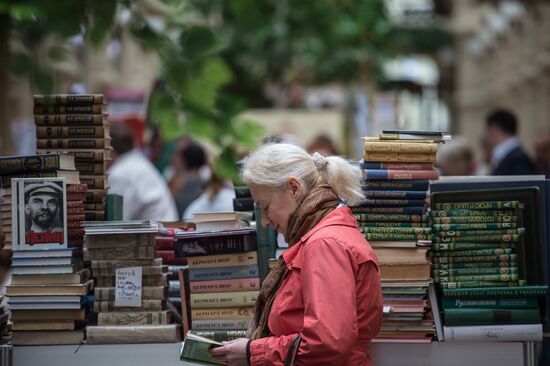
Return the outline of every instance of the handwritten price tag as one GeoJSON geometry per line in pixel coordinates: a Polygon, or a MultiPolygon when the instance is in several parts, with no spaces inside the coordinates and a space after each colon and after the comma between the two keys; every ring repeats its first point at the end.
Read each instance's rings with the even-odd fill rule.
{"type": "Polygon", "coordinates": [[[116,280],[115,303],[115,307],[142,307],[142,267],[128,267],[126,268],[120,268],[116,269],[116,280]]]}

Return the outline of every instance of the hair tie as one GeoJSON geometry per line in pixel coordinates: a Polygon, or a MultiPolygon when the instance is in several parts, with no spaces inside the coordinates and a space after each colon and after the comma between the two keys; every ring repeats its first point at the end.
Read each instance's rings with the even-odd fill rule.
{"type": "Polygon", "coordinates": [[[325,168],[328,163],[328,162],[324,156],[317,152],[314,152],[312,155],[313,161],[315,165],[318,170],[323,170],[321,169],[325,168]]]}

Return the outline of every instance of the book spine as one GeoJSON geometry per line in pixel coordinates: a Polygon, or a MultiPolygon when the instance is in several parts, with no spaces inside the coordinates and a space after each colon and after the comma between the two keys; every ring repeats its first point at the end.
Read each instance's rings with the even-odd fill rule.
{"type": "Polygon", "coordinates": [[[461,251],[483,249],[509,248],[515,248],[515,243],[454,243],[432,243],[431,249],[436,252],[441,251],[461,251]]]}
{"type": "Polygon", "coordinates": [[[398,170],[433,170],[433,164],[429,163],[402,163],[380,162],[368,162],[360,161],[360,169],[364,170],[367,169],[372,169],[379,170],[377,169],[398,170]]]}
{"type": "Polygon", "coordinates": [[[401,207],[405,206],[410,207],[422,207],[426,204],[425,200],[417,200],[395,199],[366,199],[360,202],[360,207],[377,207],[375,206],[384,207],[401,207]]]}
{"type": "Polygon", "coordinates": [[[77,95],[67,94],[65,95],[34,95],[33,98],[34,104],[39,105],[77,105],[102,104],[103,102],[103,94],[81,94],[77,95]]]}
{"type": "Polygon", "coordinates": [[[425,227],[426,225],[425,223],[415,222],[401,223],[403,222],[375,222],[359,221],[359,226],[361,226],[373,228],[416,228],[425,227]]]}
{"type": "Polygon", "coordinates": [[[171,237],[157,237],[155,240],[155,246],[157,250],[168,250],[172,251],[174,250],[174,246],[175,238],[171,237]]]}
{"type": "Polygon", "coordinates": [[[539,323],[541,319],[540,318],[539,309],[481,309],[445,309],[445,323],[447,326],[482,325],[509,324],[532,324],[539,323]]]}
{"type": "Polygon", "coordinates": [[[428,163],[434,163],[436,160],[436,153],[407,153],[385,152],[364,152],[364,160],[368,162],[369,161],[376,161],[399,162],[405,162],[428,163]]]}
{"type": "Polygon", "coordinates": [[[397,223],[404,222],[427,222],[427,215],[414,215],[392,214],[368,214],[354,213],[354,217],[358,220],[364,222],[399,222],[397,223]]]}
{"type": "Polygon", "coordinates": [[[535,297],[546,296],[548,290],[548,286],[545,285],[541,286],[511,287],[495,286],[491,288],[469,288],[465,289],[453,288],[444,289],[443,292],[444,297],[451,297],[455,298],[460,297],[504,297],[502,296],[511,297],[535,297]]]}
{"type": "MultiPolygon", "coordinates": [[[[397,142],[394,143],[390,142],[373,142],[365,141],[364,146],[365,152],[377,152],[388,153],[392,152],[403,153],[433,153],[437,152],[438,145],[435,143],[419,143],[409,142],[405,143],[397,142]]],[[[384,161],[383,159],[380,160],[384,161]]]]}
{"type": "Polygon", "coordinates": [[[102,202],[106,194],[104,190],[89,190],[86,192],[85,201],[90,202],[102,202]]]}
{"type": "Polygon", "coordinates": [[[260,289],[260,283],[259,278],[246,278],[242,279],[223,280],[203,281],[195,281],[190,283],[190,293],[204,293],[227,292],[250,291],[256,291],[260,289]]]}
{"type": "Polygon", "coordinates": [[[230,320],[193,320],[191,323],[191,328],[194,330],[230,330],[247,329],[250,323],[250,319],[244,320],[245,319],[234,320],[228,319],[230,320]]]}
{"type": "Polygon", "coordinates": [[[105,127],[95,127],[82,126],[78,127],[36,127],[36,135],[38,139],[61,138],[101,138],[105,137],[107,131],[105,127]]]}
{"type": "Polygon", "coordinates": [[[83,202],[86,198],[86,192],[67,192],[67,207],[83,207],[83,202]]]}
{"type": "Polygon", "coordinates": [[[474,256],[470,255],[466,256],[433,256],[432,252],[432,260],[433,264],[454,264],[459,263],[490,262],[502,262],[517,261],[517,254],[503,255],[491,255],[479,256],[481,255],[474,256]]]}
{"type": "Polygon", "coordinates": [[[145,311],[160,311],[164,310],[164,306],[165,304],[163,300],[142,300],[142,307],[116,307],[114,301],[94,301],[94,313],[107,312],[118,311],[122,312],[145,311]]]}
{"type": "Polygon", "coordinates": [[[170,265],[187,265],[187,258],[177,258],[173,250],[157,250],[157,251],[156,255],[162,258],[163,264],[170,265]]]}
{"type": "Polygon", "coordinates": [[[75,163],[76,170],[78,170],[81,174],[102,175],[106,173],[106,167],[104,163],[100,162],[77,162],[79,163],[75,163]]]}
{"type": "Polygon", "coordinates": [[[471,209],[465,210],[460,209],[458,210],[432,210],[431,213],[432,217],[449,217],[447,216],[456,217],[484,216],[514,216],[518,215],[517,210],[469,210],[471,209]]]}
{"type": "Polygon", "coordinates": [[[74,156],[76,161],[80,162],[89,161],[87,162],[103,161],[108,159],[108,155],[106,154],[107,150],[76,150],[54,149],[42,149],[38,148],[36,153],[42,154],[46,154],[58,152],[74,156]]]}
{"type": "MultiPolygon", "coordinates": [[[[143,276],[142,283],[143,286],[167,286],[167,280],[166,275],[161,275],[143,276]]],[[[108,276],[104,277],[97,276],[95,279],[95,285],[101,287],[111,287],[115,286],[115,276],[108,276]]]]}
{"type": "Polygon", "coordinates": [[[231,308],[217,308],[195,309],[191,309],[191,320],[212,320],[235,319],[244,319],[251,320],[254,312],[254,307],[233,307],[231,308]]]}
{"type": "Polygon", "coordinates": [[[98,139],[92,138],[88,139],[84,138],[75,139],[77,138],[57,139],[42,139],[38,138],[37,141],[37,149],[53,149],[57,148],[64,149],[102,149],[106,148],[110,146],[110,140],[106,139],[98,139]]]}
{"type": "Polygon", "coordinates": [[[436,180],[440,177],[436,170],[412,170],[408,171],[404,170],[364,170],[363,173],[364,177],[368,180],[405,180],[409,179],[414,180],[436,180]]]}
{"type": "Polygon", "coordinates": [[[258,295],[258,291],[244,291],[240,292],[210,293],[194,293],[190,295],[190,302],[191,308],[197,308],[230,307],[243,307],[254,306],[258,295]]]}
{"type": "Polygon", "coordinates": [[[521,208],[524,206],[518,201],[473,201],[471,202],[456,202],[434,203],[432,208],[435,210],[484,210],[507,209],[512,209],[521,208]]]}
{"type": "Polygon", "coordinates": [[[372,199],[397,199],[418,200],[425,200],[427,196],[427,191],[392,191],[388,190],[386,191],[368,191],[364,192],[366,197],[372,199]]]}
{"type": "Polygon", "coordinates": [[[100,248],[109,249],[115,247],[139,247],[148,246],[153,247],[155,242],[155,234],[107,234],[105,235],[86,235],[85,238],[87,249],[93,249],[100,248]]]}
{"type": "Polygon", "coordinates": [[[457,251],[437,251],[431,253],[434,258],[441,257],[479,257],[492,256],[511,255],[513,252],[513,250],[509,248],[492,248],[488,249],[471,250],[457,251]]]}
{"type": "Polygon", "coordinates": [[[509,223],[518,222],[518,216],[484,216],[456,217],[450,216],[448,217],[437,217],[432,219],[435,224],[457,224],[480,223],[509,223]]]}
{"type": "Polygon", "coordinates": [[[517,235],[519,236],[524,234],[525,230],[524,228],[520,228],[516,229],[499,229],[477,230],[457,230],[441,231],[437,231],[433,234],[441,238],[450,237],[455,237],[460,238],[469,237],[473,237],[489,235],[497,235],[501,236],[510,235],[517,235]]]}
{"type": "Polygon", "coordinates": [[[104,106],[101,104],[94,104],[92,105],[35,105],[33,111],[34,115],[51,114],[101,114],[105,112],[104,106]]]}
{"type": "Polygon", "coordinates": [[[352,208],[354,213],[363,214],[367,213],[372,214],[394,214],[415,215],[425,215],[426,210],[424,206],[412,207],[356,207],[358,206],[352,208]]]}
{"type": "Polygon", "coordinates": [[[106,116],[99,114],[83,114],[79,115],[55,114],[45,114],[41,115],[34,115],[35,124],[38,126],[46,126],[69,125],[88,125],[99,126],[104,125],[107,120],[106,116]]]}
{"type": "Polygon", "coordinates": [[[26,172],[59,169],[60,167],[60,159],[59,155],[48,155],[44,156],[36,155],[35,156],[21,157],[0,158],[0,171],[2,175],[18,173],[19,172],[26,172]]]}
{"type": "Polygon", "coordinates": [[[470,269],[489,268],[499,267],[502,268],[510,268],[518,266],[516,260],[510,260],[508,261],[498,261],[476,262],[470,262],[448,263],[433,263],[431,267],[435,270],[470,269]]]}
{"type": "Polygon", "coordinates": [[[103,176],[85,176],[81,175],[80,177],[80,181],[88,186],[88,188],[93,189],[98,189],[103,190],[107,189],[107,179],[103,176]]]}
{"type": "Polygon", "coordinates": [[[518,273],[518,269],[517,265],[512,267],[499,267],[477,268],[448,269],[434,269],[433,272],[434,276],[441,277],[449,276],[474,275],[485,275],[516,274],[518,273]]]}
{"type": "Polygon", "coordinates": [[[155,254],[155,247],[114,247],[110,248],[84,249],[84,260],[103,260],[126,259],[152,259],[155,254]]]}
{"type": "Polygon", "coordinates": [[[174,249],[177,257],[197,256],[211,254],[223,254],[250,251],[256,249],[256,245],[255,236],[251,235],[236,235],[234,236],[205,237],[199,238],[179,239],[175,242],[174,249]]]}
{"type": "Polygon", "coordinates": [[[142,326],[138,325],[122,326],[87,326],[86,331],[86,339],[88,344],[118,344],[157,343],[174,343],[180,341],[179,328],[176,324],[168,324],[166,325],[146,325],[142,326]]]}
{"type": "Polygon", "coordinates": [[[364,226],[360,226],[358,229],[363,233],[369,233],[376,234],[374,233],[385,234],[412,234],[427,235],[431,233],[431,228],[418,228],[396,227],[383,228],[376,227],[364,226]]]}
{"type": "Polygon", "coordinates": [[[363,183],[363,188],[368,191],[371,190],[385,190],[396,191],[400,190],[407,191],[427,191],[429,187],[429,180],[393,180],[391,181],[367,181],[363,183]]]}
{"type": "Polygon", "coordinates": [[[445,341],[469,342],[502,341],[510,342],[515,341],[542,341],[543,337],[543,333],[542,324],[523,324],[521,325],[509,325],[503,326],[499,325],[479,326],[444,327],[445,341]]]}
{"type": "Polygon", "coordinates": [[[105,209],[105,204],[103,203],[84,203],[83,206],[85,211],[104,211],[105,209]]]}
{"type": "Polygon", "coordinates": [[[105,212],[101,211],[88,211],[86,212],[85,213],[85,221],[104,221],[105,217],[105,212]]]}
{"type": "Polygon", "coordinates": [[[252,265],[250,266],[242,266],[230,267],[216,268],[194,269],[189,269],[189,277],[190,281],[203,281],[223,279],[250,278],[259,277],[258,265],[252,265]]]}
{"type": "Polygon", "coordinates": [[[445,283],[456,282],[454,283],[479,281],[480,282],[505,282],[518,281],[519,277],[517,273],[515,274],[505,274],[483,275],[455,275],[449,274],[445,276],[439,275],[434,274],[434,278],[435,282],[444,284],[445,283]]]}
{"type": "Polygon", "coordinates": [[[442,231],[457,230],[461,231],[470,230],[484,230],[489,229],[487,230],[504,229],[514,229],[518,227],[518,224],[514,222],[515,223],[483,223],[461,224],[436,224],[432,225],[433,231],[442,231]]]}
{"type": "Polygon", "coordinates": [[[518,281],[503,282],[499,281],[473,281],[451,282],[447,282],[439,284],[442,289],[447,289],[470,288],[495,287],[519,287],[527,285],[523,279],[518,281]]]}
{"type": "Polygon", "coordinates": [[[163,311],[159,312],[100,312],[98,315],[98,326],[113,325],[156,325],[169,324],[170,320],[170,313],[167,311],[163,311]]]}
{"type": "Polygon", "coordinates": [[[495,243],[506,242],[517,242],[521,236],[516,234],[510,235],[479,235],[475,237],[466,236],[457,238],[455,237],[449,237],[443,238],[436,236],[432,237],[433,242],[438,243],[464,242],[479,242],[477,243],[486,242],[491,242],[495,243]]]}
{"type": "Polygon", "coordinates": [[[248,265],[257,265],[257,252],[253,252],[240,253],[232,254],[226,254],[207,256],[202,256],[192,257],[188,259],[188,265],[190,269],[208,268],[217,267],[243,266],[248,265]]]}
{"type": "Polygon", "coordinates": [[[397,241],[410,240],[429,240],[430,235],[422,234],[390,234],[386,233],[382,234],[374,233],[363,233],[364,237],[368,240],[379,241],[377,240],[384,241],[393,240],[397,241]]]}
{"type": "Polygon", "coordinates": [[[531,309],[538,308],[538,301],[535,297],[517,298],[509,298],[505,297],[495,298],[485,297],[487,298],[442,298],[442,304],[444,309],[483,309],[487,308],[492,309],[500,309],[505,308],[516,309],[524,309],[528,308],[531,309]]]}
{"type": "MultiPolygon", "coordinates": [[[[162,286],[143,286],[142,289],[142,299],[152,300],[150,299],[162,300],[166,300],[166,288],[162,286]]],[[[95,300],[100,301],[115,301],[115,287],[95,287],[94,290],[95,300]]]]}
{"type": "Polygon", "coordinates": [[[68,214],[67,217],[67,221],[69,222],[74,221],[78,222],[83,221],[85,220],[85,216],[82,212],[82,214],[68,214]]]}

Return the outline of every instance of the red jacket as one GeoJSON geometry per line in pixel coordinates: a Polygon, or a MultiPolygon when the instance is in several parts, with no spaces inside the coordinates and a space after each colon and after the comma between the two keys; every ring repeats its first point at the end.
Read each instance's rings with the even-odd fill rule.
{"type": "Polygon", "coordinates": [[[251,366],[273,366],[283,365],[288,348],[294,336],[299,333],[303,338],[294,364],[318,366],[327,365],[371,366],[371,361],[368,352],[372,338],[376,336],[381,326],[383,301],[377,259],[373,250],[357,228],[358,225],[349,208],[343,207],[335,210],[324,218],[297,243],[283,254],[288,271],[277,294],[267,323],[273,336],[252,341],[250,346],[251,358],[251,366]]]}

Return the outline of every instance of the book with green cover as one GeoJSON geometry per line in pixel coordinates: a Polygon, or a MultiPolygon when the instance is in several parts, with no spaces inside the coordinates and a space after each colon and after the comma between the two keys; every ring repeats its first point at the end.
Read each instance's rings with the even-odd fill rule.
{"type": "Polygon", "coordinates": [[[517,210],[476,210],[466,209],[464,210],[432,210],[430,214],[432,218],[453,216],[457,217],[472,216],[512,216],[517,215],[517,210]]]}
{"type": "Polygon", "coordinates": [[[467,238],[476,237],[490,235],[498,235],[502,236],[509,235],[522,235],[526,229],[522,228],[507,228],[509,229],[504,229],[470,230],[458,230],[438,231],[434,232],[434,236],[443,238],[448,237],[454,237],[458,238],[469,237],[467,238]]]}
{"type": "Polygon", "coordinates": [[[445,309],[444,314],[445,326],[472,325],[485,325],[522,324],[530,324],[541,323],[539,308],[529,309],[497,309],[475,308],[470,308],[466,309],[462,308],[458,308],[454,309],[445,309]]]}
{"type": "Polygon", "coordinates": [[[461,263],[433,263],[431,267],[435,270],[441,270],[464,269],[492,268],[496,267],[505,268],[510,268],[514,267],[517,268],[517,263],[514,259],[509,261],[502,261],[504,262],[496,261],[467,262],[461,263]]]}
{"type": "Polygon", "coordinates": [[[435,210],[479,210],[510,209],[523,208],[523,204],[517,200],[505,200],[499,201],[495,200],[487,201],[468,201],[440,202],[432,203],[432,208],[435,210]]]}
{"type": "Polygon", "coordinates": [[[224,345],[222,343],[188,332],[185,339],[182,343],[180,351],[180,361],[188,361],[205,365],[221,365],[223,363],[212,358],[209,351],[213,348],[224,345]]]}
{"type": "Polygon", "coordinates": [[[461,230],[461,231],[478,230],[484,230],[488,229],[492,230],[497,229],[513,229],[518,227],[518,224],[515,222],[503,223],[481,223],[459,224],[436,224],[432,225],[432,229],[437,232],[438,231],[461,230]]]}
{"type": "Polygon", "coordinates": [[[432,243],[431,249],[434,251],[454,251],[475,250],[484,249],[511,248],[515,248],[517,243],[477,243],[473,242],[471,243],[432,243]]]}
{"type": "Polygon", "coordinates": [[[436,258],[439,257],[470,257],[491,256],[512,255],[512,248],[497,248],[495,249],[487,249],[456,251],[436,251],[431,253],[432,257],[436,258]]]}
{"type": "Polygon", "coordinates": [[[509,287],[497,286],[485,288],[453,288],[443,289],[443,293],[444,297],[451,297],[455,298],[468,297],[500,297],[504,296],[511,297],[541,297],[546,296],[548,289],[548,285],[529,285],[531,286],[513,287],[509,287]]]}
{"type": "Polygon", "coordinates": [[[463,308],[472,309],[483,309],[487,308],[496,309],[531,309],[538,308],[538,299],[535,297],[523,297],[519,298],[509,297],[495,297],[493,298],[489,297],[469,298],[465,297],[461,298],[449,298],[447,297],[442,299],[442,305],[444,309],[459,309],[463,308]]]}
{"type": "Polygon", "coordinates": [[[455,274],[440,275],[434,274],[434,278],[435,282],[445,284],[443,283],[455,282],[478,281],[482,282],[501,281],[503,282],[516,281],[520,280],[517,273],[512,273],[510,274],[495,274],[473,275],[453,275],[455,274]]]}
{"type": "Polygon", "coordinates": [[[433,269],[434,276],[446,276],[475,275],[512,274],[516,274],[518,271],[517,267],[492,267],[488,268],[473,268],[451,269],[433,269]]]}
{"type": "Polygon", "coordinates": [[[432,219],[435,224],[440,224],[479,223],[500,223],[519,222],[519,216],[449,216],[447,217],[435,217],[432,219]]]}
{"type": "Polygon", "coordinates": [[[492,287],[517,287],[526,286],[525,280],[520,280],[518,281],[501,282],[499,281],[471,281],[449,282],[445,282],[439,284],[442,289],[477,288],[492,287]]]}
{"type": "Polygon", "coordinates": [[[515,242],[520,241],[521,235],[517,234],[512,234],[510,235],[506,234],[504,235],[487,235],[467,236],[458,238],[456,237],[446,237],[444,238],[436,236],[432,237],[432,241],[437,243],[464,242],[493,242],[497,243],[502,242],[515,242]]]}

